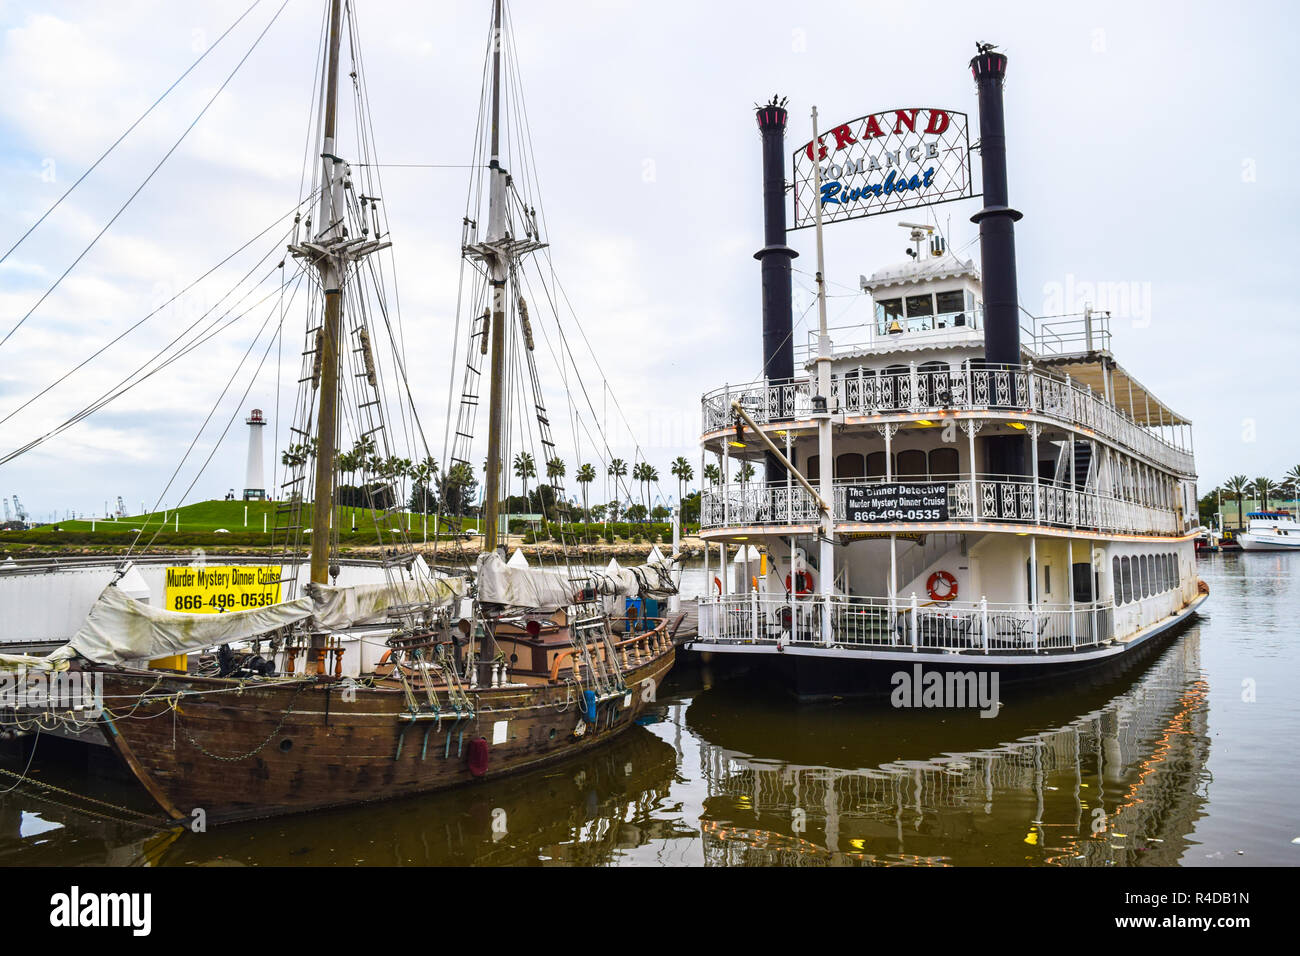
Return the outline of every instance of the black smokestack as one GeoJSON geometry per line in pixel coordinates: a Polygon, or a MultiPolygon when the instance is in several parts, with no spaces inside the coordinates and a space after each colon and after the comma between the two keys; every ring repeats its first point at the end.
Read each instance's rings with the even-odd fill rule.
{"type": "Polygon", "coordinates": [[[1023,214],[1009,207],[1008,198],[1003,88],[1008,57],[991,51],[980,53],[969,62],[977,84],[980,122],[980,146],[985,206],[971,220],[979,225],[983,285],[986,361],[1000,365],[1020,364],[1019,319],[1014,234],[1014,224],[1023,214]]]}
{"type": "MultiPolygon", "coordinates": [[[[756,109],[756,117],[761,136],[763,156],[764,247],[754,255],[761,263],[763,346],[763,374],[769,381],[791,379],[794,374],[793,350],[792,276],[791,260],[799,254],[786,245],[785,172],[784,136],[788,115],[782,101],[774,96],[770,103],[756,109]]],[[[784,478],[784,469],[769,452],[766,456],[766,478],[770,483],[784,478]]]]}
{"type": "MultiPolygon", "coordinates": [[[[979,44],[980,51],[969,63],[977,85],[980,122],[980,146],[985,206],[971,218],[979,226],[984,307],[985,361],[990,367],[1019,365],[1021,361],[1019,310],[1015,252],[1014,225],[1023,215],[1009,206],[1003,90],[1008,57],[979,44]]],[[[988,470],[994,474],[1023,475],[1028,473],[1025,466],[1025,438],[1018,436],[989,436],[986,440],[988,470]]]]}
{"type": "Polygon", "coordinates": [[[775,97],[770,104],[757,108],[756,117],[762,140],[764,213],[764,247],[754,255],[761,262],[764,375],[771,380],[793,378],[792,303],[792,283],[791,260],[798,254],[786,245],[785,170],[784,136],[788,113],[775,97]]]}

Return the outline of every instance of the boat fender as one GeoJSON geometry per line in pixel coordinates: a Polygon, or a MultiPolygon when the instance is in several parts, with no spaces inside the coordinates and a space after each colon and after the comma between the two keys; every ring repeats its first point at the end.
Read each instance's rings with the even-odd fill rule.
{"type": "Polygon", "coordinates": [[[595,723],[597,716],[597,707],[596,692],[589,690],[583,692],[583,713],[588,723],[595,723]]]}
{"type": "Polygon", "coordinates": [[[939,570],[931,574],[927,581],[927,591],[931,600],[945,602],[955,600],[958,594],[958,583],[956,579],[950,572],[939,570]]]}
{"type": "MultiPolygon", "coordinates": [[[[812,593],[812,579],[809,573],[803,570],[796,572],[795,576],[796,594],[799,596],[806,596],[812,593]]],[[[787,574],[785,581],[785,587],[788,594],[791,590],[792,576],[787,574]]]]}
{"type": "Polygon", "coordinates": [[[485,775],[488,769],[489,745],[486,738],[480,737],[470,741],[468,752],[468,767],[472,776],[481,777],[485,775]]]}

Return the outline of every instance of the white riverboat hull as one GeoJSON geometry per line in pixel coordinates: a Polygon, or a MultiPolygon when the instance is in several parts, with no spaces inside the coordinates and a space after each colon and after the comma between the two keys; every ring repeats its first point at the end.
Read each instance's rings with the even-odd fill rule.
{"type": "Polygon", "coordinates": [[[1300,537],[1291,537],[1273,534],[1264,534],[1242,533],[1235,538],[1245,551],[1300,551],[1300,537]]]}
{"type": "Polygon", "coordinates": [[[685,651],[712,655],[756,655],[756,661],[779,668],[798,697],[808,699],[890,693],[892,673],[917,666],[935,670],[997,671],[1006,683],[1046,681],[1054,677],[1076,676],[1091,671],[1110,673],[1136,663],[1194,617],[1209,595],[1202,593],[1173,613],[1130,634],[1077,650],[1044,650],[1036,653],[956,650],[897,647],[857,648],[798,644],[713,642],[699,639],[685,644],[685,651]]]}

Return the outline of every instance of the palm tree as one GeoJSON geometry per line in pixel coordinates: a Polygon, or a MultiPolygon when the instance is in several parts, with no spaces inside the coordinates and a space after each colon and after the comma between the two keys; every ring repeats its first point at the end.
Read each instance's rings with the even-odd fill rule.
{"type": "Polygon", "coordinates": [[[1300,494],[1300,465],[1296,465],[1284,474],[1281,484],[1290,487],[1293,500],[1300,494]]]}
{"type": "Polygon", "coordinates": [[[708,463],[703,466],[703,476],[705,480],[709,481],[712,486],[717,486],[721,480],[721,471],[718,465],[713,463],[708,463]]]}
{"type": "Polygon", "coordinates": [[[1255,488],[1260,501],[1260,511],[1268,511],[1268,499],[1274,492],[1278,490],[1278,485],[1271,479],[1264,477],[1258,477],[1254,483],[1255,488]]]}
{"type": "Polygon", "coordinates": [[[614,478],[614,497],[611,503],[613,510],[613,522],[617,524],[619,508],[618,504],[621,497],[620,486],[620,479],[627,474],[627,464],[622,458],[613,458],[609,464],[607,470],[607,475],[614,478]]]}
{"type": "Polygon", "coordinates": [[[595,468],[589,463],[580,466],[575,475],[575,477],[582,487],[582,491],[584,520],[590,522],[590,511],[588,505],[588,486],[593,481],[596,476],[595,468]]]}
{"type": "MultiPolygon", "coordinates": [[[[336,467],[339,474],[351,478],[359,466],[360,460],[355,451],[348,451],[336,453],[336,467]]],[[[349,499],[352,503],[352,523],[355,531],[355,495],[351,487],[351,479],[348,483],[350,490],[349,499]]]]}
{"type": "Polygon", "coordinates": [[[438,471],[437,461],[431,456],[426,456],[411,468],[411,476],[421,490],[423,498],[422,507],[422,524],[424,541],[427,541],[427,525],[429,485],[438,471]]]}
{"type": "Polygon", "coordinates": [[[673,462],[670,470],[673,475],[677,477],[679,484],[679,509],[685,496],[685,484],[694,478],[693,468],[684,456],[678,456],[673,462]]]}
{"type": "Polygon", "coordinates": [[[525,502],[525,508],[531,510],[528,494],[528,479],[535,477],[537,473],[533,457],[528,452],[521,452],[515,456],[513,467],[514,475],[522,480],[523,488],[523,495],[525,502]]]}
{"type": "Polygon", "coordinates": [[[643,488],[643,502],[646,514],[649,515],[649,486],[651,482],[657,482],[659,478],[657,470],[646,461],[642,461],[634,466],[632,476],[634,480],[642,484],[643,488]]]}
{"type": "Polygon", "coordinates": [[[441,512],[456,516],[463,515],[472,504],[472,489],[478,483],[472,468],[467,462],[459,462],[443,473],[439,483],[441,491],[441,512]]]}
{"type": "Polygon", "coordinates": [[[753,464],[748,461],[744,461],[738,470],[738,476],[741,483],[747,483],[752,480],[755,474],[755,469],[753,464]]]}
{"type": "Polygon", "coordinates": [[[1238,508],[1238,528],[1243,528],[1242,501],[1243,496],[1249,488],[1251,483],[1245,475],[1237,475],[1228,479],[1224,484],[1224,489],[1231,497],[1236,497],[1238,508]]]}
{"type": "Polygon", "coordinates": [[[553,504],[558,513],[561,509],[567,511],[566,503],[558,493],[561,486],[561,480],[567,475],[567,466],[561,458],[555,456],[548,460],[546,464],[547,477],[556,493],[552,496],[553,504]]]}

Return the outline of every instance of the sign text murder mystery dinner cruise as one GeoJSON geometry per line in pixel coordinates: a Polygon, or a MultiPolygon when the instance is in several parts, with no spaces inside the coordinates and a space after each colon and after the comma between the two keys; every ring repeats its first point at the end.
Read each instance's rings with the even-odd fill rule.
{"type": "Polygon", "coordinates": [[[898,483],[871,485],[851,485],[846,488],[846,521],[860,523],[925,522],[948,520],[948,487],[947,483],[917,485],[898,483]]]}
{"type": "Polygon", "coordinates": [[[818,198],[822,209],[823,222],[834,222],[973,197],[967,114],[935,108],[907,108],[870,114],[834,127],[794,152],[794,230],[814,225],[818,198]],[[816,167],[821,171],[821,189],[816,186],[816,167]]]}
{"type": "Polygon", "coordinates": [[[195,613],[221,613],[267,607],[280,602],[282,569],[278,566],[203,566],[167,567],[165,580],[166,584],[165,605],[168,610],[195,613]]]}

